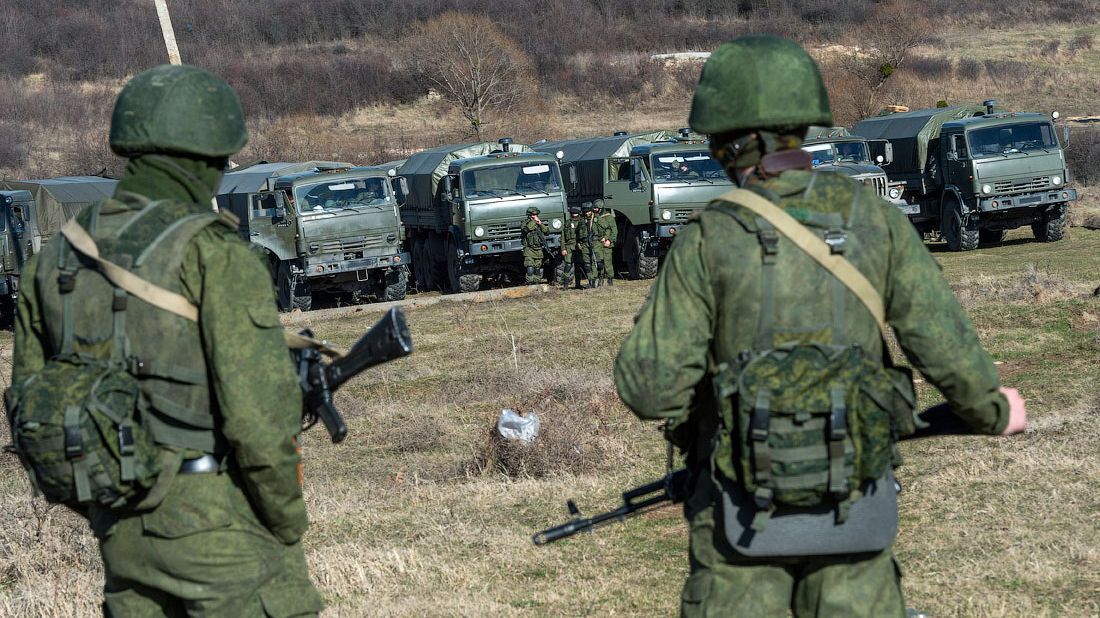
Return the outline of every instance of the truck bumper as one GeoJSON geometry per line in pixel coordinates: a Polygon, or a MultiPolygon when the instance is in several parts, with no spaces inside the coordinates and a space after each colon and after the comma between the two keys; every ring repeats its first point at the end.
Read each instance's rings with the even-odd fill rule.
{"type": "Polygon", "coordinates": [[[657,225],[657,238],[674,238],[681,228],[683,227],[684,223],[678,223],[680,224],[662,225],[657,225]]]}
{"type": "Polygon", "coordinates": [[[1012,209],[1031,208],[1077,200],[1077,190],[1070,188],[1061,189],[1003,197],[984,198],[979,201],[979,210],[983,213],[997,213],[1012,209]]]}
{"type": "Polygon", "coordinates": [[[333,261],[327,260],[323,257],[307,258],[305,266],[305,276],[310,277],[319,277],[366,270],[392,267],[410,264],[410,254],[406,252],[380,256],[372,256],[358,259],[333,261]]]}
{"type": "MultiPolygon", "coordinates": [[[[499,240],[487,240],[481,241],[473,240],[468,243],[467,250],[467,255],[473,256],[488,255],[512,252],[520,252],[523,248],[522,239],[516,238],[515,239],[499,240]]],[[[557,248],[561,246],[560,234],[548,234],[545,238],[547,247],[552,248],[557,248]]]]}
{"type": "Polygon", "coordinates": [[[892,204],[902,212],[908,216],[920,215],[921,211],[921,207],[919,203],[907,203],[904,199],[892,200],[888,198],[884,198],[892,204]]]}

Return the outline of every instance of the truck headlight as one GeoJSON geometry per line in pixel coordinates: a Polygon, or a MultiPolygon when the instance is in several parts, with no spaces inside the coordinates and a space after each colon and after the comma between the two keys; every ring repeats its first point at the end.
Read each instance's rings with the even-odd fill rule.
{"type": "Polygon", "coordinates": [[[561,220],[556,218],[551,221],[551,225],[552,229],[556,230],[560,230],[561,229],[563,224],[561,220]]]}
{"type": "Polygon", "coordinates": [[[1056,175],[1051,178],[1051,180],[1052,184],[1057,185],[1063,184],[1062,183],[1062,179],[1060,176],[1056,175]]]}
{"type": "Polygon", "coordinates": [[[982,192],[986,194],[990,194],[994,191],[992,185],[988,184],[984,184],[981,188],[982,192]]]}
{"type": "Polygon", "coordinates": [[[895,187],[894,188],[890,188],[888,194],[890,199],[896,200],[900,198],[901,194],[901,190],[895,187]]]}
{"type": "Polygon", "coordinates": [[[483,227],[479,226],[474,229],[474,232],[475,236],[479,237],[483,237],[485,235],[485,231],[483,227]]]}
{"type": "Polygon", "coordinates": [[[668,210],[662,210],[661,213],[661,218],[666,221],[668,221],[672,219],[672,212],[668,210]]]}

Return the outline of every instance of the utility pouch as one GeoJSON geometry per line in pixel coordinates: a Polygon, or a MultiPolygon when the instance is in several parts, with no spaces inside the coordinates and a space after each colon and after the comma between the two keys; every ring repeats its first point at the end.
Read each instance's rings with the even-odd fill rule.
{"type": "Polygon", "coordinates": [[[864,483],[861,489],[862,497],[852,503],[844,522],[837,522],[831,506],[778,510],[772,514],[764,531],[753,530],[752,524],[757,511],[753,496],[746,492],[736,483],[723,478],[721,508],[723,528],[727,540],[737,553],[751,557],[782,557],[832,555],[882,551],[893,543],[898,530],[897,488],[891,469],[882,478],[864,483]]]}

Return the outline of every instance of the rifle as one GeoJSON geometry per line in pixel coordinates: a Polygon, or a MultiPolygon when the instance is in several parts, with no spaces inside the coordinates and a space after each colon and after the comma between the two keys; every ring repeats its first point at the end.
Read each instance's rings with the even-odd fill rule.
{"type": "MultiPolygon", "coordinates": [[[[544,545],[586,531],[590,531],[612,521],[624,521],[628,518],[662,506],[666,503],[677,504],[685,500],[689,492],[691,477],[687,468],[668,472],[663,478],[629,490],[622,494],[623,504],[616,509],[587,518],[581,518],[579,510],[573,500],[567,500],[567,509],[573,518],[564,524],[538,532],[531,538],[535,545],[544,545]]],[[[900,441],[943,435],[966,435],[974,432],[951,411],[949,404],[941,403],[926,410],[917,415],[918,430],[910,435],[899,437],[900,441]]]]}
{"type": "MultiPolygon", "coordinates": [[[[342,417],[333,402],[333,393],[348,380],[369,368],[409,354],[413,348],[403,311],[400,307],[393,307],[369,330],[361,337],[347,353],[341,353],[318,342],[320,345],[292,349],[303,394],[303,417],[306,428],[312,427],[318,420],[322,421],[333,443],[340,443],[347,436],[347,428],[342,417]],[[333,357],[333,361],[326,363],[322,361],[322,353],[333,357]]],[[[300,331],[302,336],[312,339],[313,335],[311,329],[300,331]]]]}

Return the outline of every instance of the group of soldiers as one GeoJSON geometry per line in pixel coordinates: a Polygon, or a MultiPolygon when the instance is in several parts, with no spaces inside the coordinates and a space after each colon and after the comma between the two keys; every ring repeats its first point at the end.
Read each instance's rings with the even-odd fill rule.
{"type": "Polygon", "coordinates": [[[614,213],[607,209],[602,198],[569,207],[570,219],[563,228],[560,252],[561,268],[557,268],[559,256],[552,253],[547,246],[545,235],[549,232],[548,226],[539,219],[540,211],[536,206],[527,209],[527,218],[522,229],[524,264],[527,284],[542,283],[547,264],[553,264],[557,280],[549,283],[560,285],[562,289],[569,289],[571,281],[576,289],[601,287],[606,280],[607,285],[613,285],[616,274],[613,261],[613,254],[618,234],[616,219],[614,213]]]}

